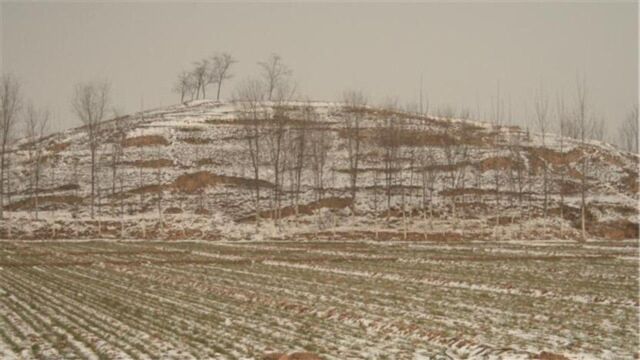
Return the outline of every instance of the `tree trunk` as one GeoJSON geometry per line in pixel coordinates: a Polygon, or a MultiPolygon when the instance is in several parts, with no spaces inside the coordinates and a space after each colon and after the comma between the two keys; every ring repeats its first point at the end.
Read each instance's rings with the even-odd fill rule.
{"type": "Polygon", "coordinates": [[[587,174],[586,173],[587,164],[586,153],[584,157],[582,166],[581,187],[581,218],[582,240],[586,241],[587,237],[586,228],[586,178],[587,174]]]}
{"type": "Polygon", "coordinates": [[[4,205],[4,186],[5,164],[5,151],[6,147],[3,143],[0,156],[0,220],[3,219],[4,215],[3,211],[4,205]]]}
{"type": "Polygon", "coordinates": [[[38,220],[38,202],[39,182],[39,174],[40,170],[39,167],[39,163],[40,159],[37,159],[35,175],[35,179],[34,200],[35,220],[38,220]]]}

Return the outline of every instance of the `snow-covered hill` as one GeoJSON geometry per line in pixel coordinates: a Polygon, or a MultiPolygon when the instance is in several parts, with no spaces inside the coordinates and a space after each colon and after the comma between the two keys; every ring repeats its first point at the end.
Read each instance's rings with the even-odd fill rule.
{"type": "Polygon", "coordinates": [[[487,123],[406,113],[368,107],[355,114],[338,103],[315,102],[260,105],[269,119],[260,123],[259,179],[256,183],[249,150],[250,123],[241,117],[239,104],[197,101],[125,116],[102,124],[95,217],[90,219],[90,157],[86,133],[81,127],[47,137],[38,201],[39,217],[35,220],[35,202],[26,142],[19,142],[11,158],[11,176],[0,237],[46,238],[122,237],[127,238],[183,238],[338,237],[380,239],[464,239],[577,238],[580,234],[581,183],[584,157],[588,158],[587,176],[588,230],[590,237],[623,238],[638,237],[638,156],[620,151],[605,143],[592,141],[583,146],[575,140],[547,134],[543,143],[541,136],[513,127],[494,127],[487,123]],[[348,138],[354,134],[344,129],[347,118],[361,116],[359,171],[355,204],[351,204],[348,138]],[[312,146],[327,154],[320,191],[312,146]],[[303,143],[300,191],[296,185],[296,156],[303,143]],[[256,227],[254,191],[260,185],[260,225],[256,227]],[[548,168],[547,218],[544,214],[544,166],[548,168]],[[280,154],[280,185],[276,191],[274,156],[280,154]],[[281,152],[274,152],[277,129],[283,132],[281,152]],[[123,149],[113,177],[113,152],[123,149]],[[271,219],[279,201],[279,221],[271,219]],[[320,136],[330,147],[317,147],[320,136]],[[273,116],[286,120],[275,124],[273,116]],[[274,202],[276,192],[282,199],[274,202]],[[117,134],[122,129],[124,139],[117,134]]]}

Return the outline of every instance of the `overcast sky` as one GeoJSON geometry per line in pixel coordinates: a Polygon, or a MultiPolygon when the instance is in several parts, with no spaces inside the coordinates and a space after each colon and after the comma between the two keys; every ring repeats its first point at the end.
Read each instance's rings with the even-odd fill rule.
{"type": "Polygon", "coordinates": [[[576,76],[585,74],[593,106],[607,121],[610,136],[616,136],[616,127],[638,99],[638,6],[636,2],[602,3],[465,3],[345,4],[317,3],[309,4],[153,3],[2,3],[1,8],[2,71],[13,73],[22,81],[24,94],[35,103],[50,108],[60,129],[80,124],[71,111],[70,102],[74,83],[94,79],[109,79],[112,85],[113,104],[123,112],[138,111],[143,100],[145,108],[174,104],[180,100],[171,90],[176,75],[197,60],[219,51],[231,52],[240,62],[232,69],[235,76],[223,89],[223,97],[228,97],[237,81],[259,72],[255,63],[275,52],[280,54],[294,71],[301,93],[313,99],[336,100],[345,89],[362,89],[376,102],[390,96],[405,102],[417,101],[421,74],[432,108],[444,104],[488,112],[499,81],[504,101],[511,103],[513,116],[518,124],[531,112],[533,95],[541,83],[551,97],[564,93],[568,101],[574,99],[576,76]]]}

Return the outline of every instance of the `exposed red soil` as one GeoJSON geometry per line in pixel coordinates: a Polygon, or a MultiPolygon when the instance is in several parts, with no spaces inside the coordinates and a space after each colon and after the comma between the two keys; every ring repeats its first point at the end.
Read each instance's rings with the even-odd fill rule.
{"type": "Polygon", "coordinates": [[[626,220],[613,221],[596,223],[589,223],[587,230],[589,233],[598,237],[613,240],[633,239],[637,239],[640,237],[639,224],[626,220]]]}
{"type": "MultiPolygon", "coordinates": [[[[552,149],[539,147],[532,147],[528,148],[530,155],[532,155],[536,158],[541,159],[554,166],[558,166],[571,164],[581,160],[585,153],[583,149],[579,147],[574,148],[569,151],[563,153],[556,151],[552,149]]],[[[537,162],[536,165],[542,166],[542,162],[537,162]]]]}
{"type": "MultiPolygon", "coordinates": [[[[580,183],[576,181],[567,178],[566,177],[564,182],[563,183],[560,179],[554,181],[560,186],[560,191],[565,195],[569,195],[578,194],[580,191],[580,183]]],[[[575,179],[575,176],[571,176],[574,177],[575,179]]]]}
{"type": "MultiPolygon", "coordinates": [[[[38,193],[41,194],[51,193],[55,192],[59,192],[75,190],[80,189],[80,186],[77,184],[70,183],[51,188],[42,188],[38,189],[38,193]]],[[[19,192],[18,194],[34,194],[35,192],[28,189],[27,190],[19,192]]],[[[12,193],[15,194],[17,193],[12,193]]]]}
{"type": "MultiPolygon", "coordinates": [[[[218,175],[205,171],[201,171],[194,173],[181,175],[175,180],[171,186],[174,189],[181,192],[193,194],[207,187],[216,186],[223,184],[227,184],[245,187],[255,187],[256,185],[256,180],[239,177],[218,175]]],[[[260,187],[271,188],[272,184],[263,180],[257,182],[260,187]]]]}
{"type": "Polygon", "coordinates": [[[153,185],[147,185],[127,191],[130,193],[139,194],[154,193],[158,193],[164,189],[164,186],[155,184],[151,184],[153,185]]]}
{"type": "MultiPolygon", "coordinates": [[[[473,195],[486,196],[491,195],[495,196],[496,192],[495,189],[473,188],[458,188],[456,189],[448,189],[440,192],[440,195],[450,197],[450,196],[473,195]]],[[[518,192],[508,191],[500,191],[499,194],[503,196],[510,196],[515,197],[519,196],[518,192]]],[[[521,195],[526,196],[526,192],[521,195]]]]}
{"type": "Polygon", "coordinates": [[[293,353],[288,356],[288,360],[322,360],[322,358],[312,353],[306,352],[295,352],[297,353],[293,353]]]}
{"type": "Polygon", "coordinates": [[[64,143],[54,143],[50,145],[50,146],[46,149],[55,153],[63,151],[67,149],[71,144],[66,142],[64,143]]]}
{"type": "Polygon", "coordinates": [[[534,359],[541,360],[568,360],[570,359],[562,355],[556,354],[551,352],[543,351],[534,358],[534,359]]]}
{"type": "MultiPolygon", "coordinates": [[[[298,213],[300,214],[311,215],[316,210],[323,208],[338,209],[342,209],[350,206],[352,202],[350,198],[330,197],[306,204],[300,204],[298,207],[298,213]]],[[[271,218],[276,216],[276,213],[281,218],[289,217],[297,214],[295,206],[287,206],[280,209],[278,213],[274,210],[266,210],[260,212],[260,218],[271,218]]],[[[235,220],[238,222],[248,222],[255,221],[255,214],[235,220]]]]}
{"type": "MultiPolygon", "coordinates": [[[[367,128],[360,130],[360,137],[362,141],[377,145],[386,141],[392,141],[392,146],[413,146],[418,147],[422,146],[437,147],[441,147],[451,145],[457,145],[486,146],[491,142],[482,136],[469,136],[452,131],[451,133],[438,132],[403,128],[396,129],[392,140],[385,136],[386,128],[367,128]]],[[[338,130],[338,137],[345,138],[356,136],[345,128],[338,130]]]]}
{"type": "Polygon", "coordinates": [[[296,352],[289,355],[282,353],[276,352],[278,353],[273,353],[265,354],[262,358],[262,360],[322,360],[322,358],[312,353],[306,352],[296,352]]]}
{"type": "Polygon", "coordinates": [[[210,215],[210,211],[208,209],[202,208],[197,208],[194,212],[195,214],[200,215],[210,215]]]}
{"type": "Polygon", "coordinates": [[[183,213],[183,210],[181,208],[177,207],[168,207],[170,208],[166,208],[164,211],[165,214],[179,214],[183,213]]]}
{"type": "Polygon", "coordinates": [[[204,130],[202,128],[194,127],[178,127],[177,130],[181,132],[193,133],[194,132],[200,132],[204,130]]]}
{"type": "Polygon", "coordinates": [[[194,137],[187,137],[185,138],[181,138],[180,141],[193,145],[202,145],[214,143],[214,141],[208,138],[194,137]]]}
{"type": "MultiPolygon", "coordinates": [[[[38,196],[38,206],[55,205],[73,205],[82,203],[82,198],[77,196],[69,195],[49,195],[45,196],[38,196]]],[[[27,198],[16,202],[9,204],[4,207],[5,210],[13,211],[22,210],[32,210],[35,206],[35,198],[27,198]]]]}
{"type": "Polygon", "coordinates": [[[481,160],[481,161],[475,165],[479,169],[483,172],[491,170],[496,170],[517,169],[521,164],[514,162],[513,158],[501,156],[499,157],[492,157],[481,160]]]}
{"type": "Polygon", "coordinates": [[[262,356],[262,360],[287,360],[289,359],[287,355],[283,353],[269,353],[262,356]]]}
{"type": "Polygon", "coordinates": [[[628,170],[626,171],[627,175],[621,180],[622,190],[631,192],[632,193],[639,193],[640,191],[640,183],[638,174],[639,173],[628,170]]]}
{"type": "Polygon", "coordinates": [[[170,144],[168,140],[162,136],[158,135],[146,135],[142,136],[134,137],[123,140],[122,145],[124,147],[136,147],[157,146],[164,146],[170,144]]]}

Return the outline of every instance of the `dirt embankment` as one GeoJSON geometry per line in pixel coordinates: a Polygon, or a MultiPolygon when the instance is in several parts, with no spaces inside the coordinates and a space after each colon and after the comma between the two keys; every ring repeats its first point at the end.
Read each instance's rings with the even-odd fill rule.
{"type": "Polygon", "coordinates": [[[203,137],[187,137],[183,138],[180,138],[180,141],[186,143],[193,145],[205,145],[214,143],[215,142],[211,139],[203,137]]]}
{"type": "Polygon", "coordinates": [[[140,136],[128,138],[122,141],[122,147],[136,147],[157,146],[165,146],[171,144],[168,140],[162,136],[158,135],[143,135],[145,136],[140,136]]]}
{"type": "MultiPolygon", "coordinates": [[[[455,129],[450,132],[433,131],[414,129],[407,129],[403,128],[393,129],[393,134],[389,134],[390,129],[382,128],[371,128],[361,129],[359,135],[360,139],[364,142],[379,146],[385,143],[389,142],[391,146],[434,147],[457,146],[463,145],[479,147],[489,146],[491,143],[486,134],[482,133],[473,134],[464,132],[455,129]]],[[[338,130],[338,136],[343,139],[351,137],[355,137],[355,133],[344,128],[338,130]]]]}
{"type": "MultiPolygon", "coordinates": [[[[295,206],[286,206],[281,208],[277,211],[273,210],[260,211],[259,217],[264,219],[277,217],[281,218],[289,217],[298,214],[311,215],[314,211],[322,208],[335,209],[342,209],[351,206],[352,202],[350,198],[330,197],[297,206],[297,212],[295,206]]],[[[255,214],[235,220],[238,222],[242,223],[246,222],[251,222],[255,221],[255,214]]]]}
{"type": "MultiPolygon", "coordinates": [[[[43,209],[59,209],[68,206],[78,205],[82,204],[83,198],[73,195],[47,195],[47,196],[38,196],[38,208],[43,209]]],[[[30,210],[34,209],[35,205],[35,197],[29,197],[5,206],[4,209],[9,211],[30,210]]]]}
{"type": "Polygon", "coordinates": [[[65,143],[54,143],[50,145],[47,149],[48,150],[55,153],[63,151],[67,149],[71,144],[67,142],[63,142],[65,143]]]}
{"type": "Polygon", "coordinates": [[[185,174],[178,177],[171,186],[174,189],[178,191],[191,194],[196,193],[205,188],[226,184],[252,188],[256,186],[256,185],[265,188],[270,188],[274,186],[271,183],[263,180],[256,181],[252,179],[232,176],[217,175],[207,171],[201,171],[195,173],[185,174]]]}

